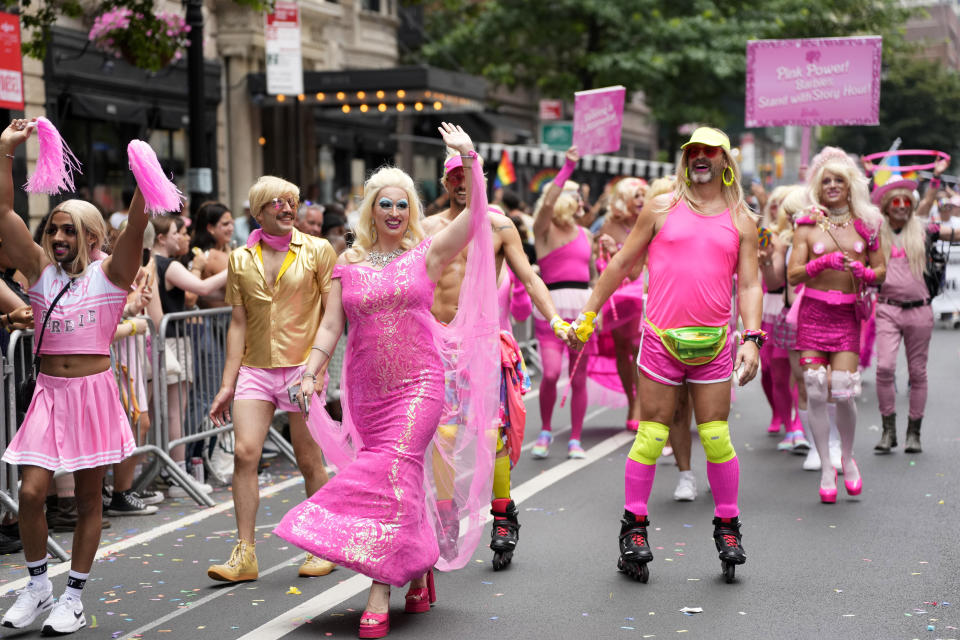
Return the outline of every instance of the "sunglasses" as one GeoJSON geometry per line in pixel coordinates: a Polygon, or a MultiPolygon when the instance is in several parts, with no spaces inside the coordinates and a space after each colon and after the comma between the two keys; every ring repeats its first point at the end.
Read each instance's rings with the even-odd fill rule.
{"type": "Polygon", "coordinates": [[[721,148],[719,147],[707,146],[698,144],[688,145],[686,149],[689,157],[694,158],[702,154],[708,158],[715,158],[720,152],[721,148]]]}
{"type": "Polygon", "coordinates": [[[279,211],[283,209],[284,205],[290,206],[290,209],[295,210],[298,208],[298,204],[297,200],[290,198],[274,198],[267,203],[272,205],[275,210],[279,211]]]}
{"type": "Polygon", "coordinates": [[[398,211],[404,211],[408,209],[409,205],[406,199],[400,199],[395,203],[387,198],[382,198],[378,201],[378,205],[381,209],[389,211],[395,208],[398,211]]]}
{"type": "Polygon", "coordinates": [[[898,207],[906,207],[911,205],[912,203],[910,199],[906,197],[896,196],[891,199],[889,203],[891,206],[898,207]]]}
{"type": "Polygon", "coordinates": [[[53,236],[57,234],[58,230],[62,230],[64,234],[70,237],[74,237],[78,234],[75,225],[64,225],[59,227],[49,222],[45,230],[45,234],[49,236],[53,236]]]}

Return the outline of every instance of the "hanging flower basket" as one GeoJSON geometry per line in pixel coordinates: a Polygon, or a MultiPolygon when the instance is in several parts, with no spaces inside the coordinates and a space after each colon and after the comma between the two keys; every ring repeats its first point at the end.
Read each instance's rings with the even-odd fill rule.
{"type": "Polygon", "coordinates": [[[152,71],[158,71],[181,58],[185,49],[190,28],[180,15],[164,12],[158,14],[146,13],[135,13],[130,9],[121,7],[109,10],[97,16],[88,36],[96,48],[112,56],[123,59],[135,66],[152,71]]]}

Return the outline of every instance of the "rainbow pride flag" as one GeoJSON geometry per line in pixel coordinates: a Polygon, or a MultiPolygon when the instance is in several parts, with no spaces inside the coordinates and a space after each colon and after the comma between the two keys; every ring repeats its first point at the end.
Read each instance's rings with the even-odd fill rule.
{"type": "Polygon", "coordinates": [[[515,169],[506,150],[503,150],[494,181],[494,188],[501,188],[517,182],[515,169]]]}

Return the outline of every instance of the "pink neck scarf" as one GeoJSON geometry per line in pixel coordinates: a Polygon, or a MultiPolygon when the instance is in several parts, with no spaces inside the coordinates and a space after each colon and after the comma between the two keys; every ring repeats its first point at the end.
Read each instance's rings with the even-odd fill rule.
{"type": "Polygon", "coordinates": [[[251,248],[261,241],[274,250],[280,252],[287,252],[292,236],[292,231],[284,236],[278,236],[265,233],[261,227],[250,233],[246,243],[247,248],[251,248]]]}

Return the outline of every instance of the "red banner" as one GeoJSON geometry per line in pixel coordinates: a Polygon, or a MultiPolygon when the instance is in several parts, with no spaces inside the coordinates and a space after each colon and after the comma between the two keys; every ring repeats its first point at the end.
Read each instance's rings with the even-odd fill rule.
{"type": "Polygon", "coordinates": [[[19,16],[0,12],[0,107],[15,110],[23,110],[24,106],[20,24],[19,16]]]}

